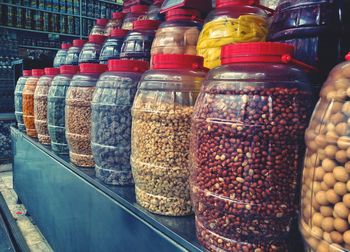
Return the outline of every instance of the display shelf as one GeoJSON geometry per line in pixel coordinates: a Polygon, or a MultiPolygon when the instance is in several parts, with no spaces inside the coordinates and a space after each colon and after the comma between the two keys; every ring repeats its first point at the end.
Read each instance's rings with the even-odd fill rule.
{"type": "Polygon", "coordinates": [[[60,49],[58,48],[46,47],[38,46],[22,45],[17,46],[21,48],[35,49],[50,50],[54,50],[56,51],[60,49]]]}
{"type": "Polygon", "coordinates": [[[122,1],[121,3],[113,2],[106,0],[99,0],[99,2],[103,2],[104,3],[118,5],[122,6],[122,1]]]}
{"type": "Polygon", "coordinates": [[[13,113],[0,113],[0,120],[15,120],[15,114],[13,113]]]}
{"type": "MultiPolygon", "coordinates": [[[[71,37],[76,37],[80,38],[81,36],[80,35],[70,34],[63,33],[59,33],[44,31],[30,29],[20,28],[8,26],[2,26],[1,24],[0,28],[16,30],[20,31],[33,32],[47,34],[52,34],[71,37]]],[[[82,37],[86,37],[84,36],[83,36],[82,37]]]]}

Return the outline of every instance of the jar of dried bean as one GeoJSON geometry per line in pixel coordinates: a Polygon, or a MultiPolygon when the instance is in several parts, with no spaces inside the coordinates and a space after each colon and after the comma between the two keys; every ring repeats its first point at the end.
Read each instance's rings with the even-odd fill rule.
{"type": "Polygon", "coordinates": [[[296,218],[299,198],[298,189],[304,151],[303,136],[308,123],[312,103],[310,85],[304,69],[296,65],[307,66],[293,59],[293,46],[279,43],[257,42],[250,43],[233,44],[223,47],[222,58],[222,66],[214,69],[209,72],[197,101],[192,122],[191,155],[191,194],[194,206],[198,239],[208,249],[214,251],[284,251],[292,222],[296,218]]]}
{"type": "Polygon", "coordinates": [[[151,212],[164,215],[177,216],[192,214],[189,190],[189,146],[191,118],[195,101],[207,70],[203,68],[203,58],[190,55],[163,55],[153,56],[153,70],[147,71],[141,79],[132,109],[132,145],[131,166],[135,183],[136,197],[138,203],[151,212]]]}
{"type": "Polygon", "coordinates": [[[135,6],[131,6],[130,11],[125,17],[123,21],[122,28],[123,29],[129,30],[133,30],[134,29],[133,25],[134,21],[138,20],[140,16],[141,16],[147,13],[149,7],[146,5],[133,5],[135,6]]]}
{"type": "Polygon", "coordinates": [[[303,174],[300,228],[303,234],[307,247],[311,251],[350,251],[350,245],[350,136],[350,52],[347,57],[348,61],[338,65],[331,71],[327,80],[323,85],[318,103],[315,109],[305,136],[307,148],[304,163],[304,170],[303,174]]]}
{"type": "Polygon", "coordinates": [[[68,43],[62,43],[61,48],[56,54],[54,59],[53,66],[53,67],[57,68],[65,64],[67,53],[68,50],[72,45],[68,43]]]}
{"type": "Polygon", "coordinates": [[[104,183],[116,185],[128,185],[133,184],[133,179],[130,165],[131,143],[131,109],[137,89],[137,86],[142,74],[149,68],[149,63],[144,61],[126,60],[109,60],[108,65],[108,71],[100,76],[92,102],[92,151],[95,162],[96,177],[102,180],[104,183]]]}
{"type": "Polygon", "coordinates": [[[41,144],[48,145],[52,142],[51,141],[48,130],[47,113],[48,94],[51,83],[54,77],[60,73],[59,68],[45,68],[44,71],[45,75],[41,76],[38,81],[37,84],[34,95],[34,111],[35,127],[38,135],[38,139],[41,144]]]}
{"type": "Polygon", "coordinates": [[[100,51],[101,53],[102,46],[106,38],[106,36],[102,35],[90,35],[87,43],[85,43],[79,55],[79,64],[84,63],[99,63],[100,51]]]}
{"type": "Polygon", "coordinates": [[[94,161],[91,148],[91,103],[96,84],[99,77],[107,68],[104,64],[85,63],[79,65],[80,72],[75,75],[72,79],[66,95],[65,119],[66,131],[66,136],[69,148],[69,154],[71,162],[78,166],[85,167],[94,167],[94,161]]]}
{"type": "Polygon", "coordinates": [[[99,60],[101,64],[107,64],[108,60],[111,59],[119,59],[122,46],[125,38],[128,33],[128,30],[118,29],[114,29],[111,34],[110,36],[103,45],[100,54],[99,60]]]}
{"type": "Polygon", "coordinates": [[[106,26],[105,33],[106,36],[110,36],[113,30],[116,29],[121,29],[123,21],[125,14],[121,12],[113,12],[112,15],[112,19],[110,20],[109,21],[106,26]]]}
{"type": "Polygon", "coordinates": [[[101,19],[96,19],[96,20],[95,24],[91,30],[90,35],[105,35],[105,32],[106,26],[109,20],[105,18],[99,18],[101,19]]]}
{"type": "Polygon", "coordinates": [[[23,76],[19,78],[17,82],[14,94],[15,114],[18,127],[19,130],[23,132],[26,130],[23,119],[23,100],[22,95],[25,84],[28,78],[32,75],[31,70],[24,70],[22,75],[23,76]]]}
{"type": "Polygon", "coordinates": [[[54,152],[58,154],[68,154],[69,152],[68,145],[66,140],[65,131],[65,101],[66,93],[73,75],[77,73],[79,69],[79,66],[65,65],[60,67],[60,74],[55,77],[51,82],[51,86],[48,93],[48,129],[51,140],[51,147],[54,152]]]}
{"type": "Polygon", "coordinates": [[[37,132],[35,128],[34,117],[34,94],[37,84],[38,81],[41,76],[45,74],[43,69],[33,69],[32,72],[32,76],[27,79],[26,82],[25,87],[24,87],[22,96],[23,98],[23,115],[24,123],[26,130],[28,136],[35,138],[37,138],[37,132]]]}
{"type": "Polygon", "coordinates": [[[68,49],[65,61],[65,65],[78,65],[79,63],[79,56],[81,51],[83,47],[86,42],[85,40],[78,39],[74,39],[76,40],[73,40],[73,46],[72,46],[68,49]]]}

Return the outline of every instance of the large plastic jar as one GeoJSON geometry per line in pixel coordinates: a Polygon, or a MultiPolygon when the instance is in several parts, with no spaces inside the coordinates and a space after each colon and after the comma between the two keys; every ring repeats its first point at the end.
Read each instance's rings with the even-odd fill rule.
{"type": "Polygon", "coordinates": [[[123,29],[129,30],[133,30],[134,28],[134,21],[138,20],[139,17],[147,13],[148,9],[148,6],[146,5],[133,5],[135,6],[131,6],[130,12],[126,15],[123,21],[122,28],[123,29]]]}
{"type": "Polygon", "coordinates": [[[65,121],[66,129],[66,138],[68,143],[70,160],[74,164],[81,167],[94,167],[94,161],[91,148],[91,103],[96,84],[99,77],[106,69],[106,65],[102,64],[87,63],[79,64],[80,71],[72,79],[66,94],[65,121]]]}
{"type": "Polygon", "coordinates": [[[96,19],[96,20],[95,24],[91,30],[89,35],[105,35],[105,32],[106,26],[109,20],[105,18],[99,18],[101,19],[96,19]]]}
{"type": "Polygon", "coordinates": [[[149,68],[149,63],[144,61],[126,60],[110,60],[108,63],[108,72],[101,75],[97,83],[96,89],[92,101],[92,151],[95,162],[96,177],[102,180],[104,183],[116,185],[128,185],[133,184],[133,180],[130,163],[131,145],[131,109],[137,89],[137,86],[142,74],[149,68]]]}
{"type": "Polygon", "coordinates": [[[76,40],[73,40],[73,46],[72,46],[68,49],[65,61],[65,65],[78,65],[79,63],[79,56],[81,51],[83,47],[86,42],[85,40],[78,39],[74,39],[76,40]]]}
{"type": "Polygon", "coordinates": [[[31,70],[23,70],[22,76],[18,79],[15,90],[14,95],[15,113],[18,129],[23,132],[26,130],[23,119],[23,100],[22,96],[26,81],[32,75],[31,70]]]}
{"type": "Polygon", "coordinates": [[[61,44],[61,48],[56,54],[53,63],[53,67],[55,68],[59,68],[60,66],[65,64],[67,53],[68,50],[72,45],[68,43],[63,43],[61,44]]]}
{"type": "Polygon", "coordinates": [[[175,216],[187,215],[192,213],[189,186],[189,149],[191,118],[195,101],[207,70],[203,68],[203,59],[197,56],[187,55],[164,55],[153,56],[153,69],[146,72],[141,79],[132,109],[132,145],[131,166],[135,184],[136,198],[138,203],[151,212],[164,215],[175,216]]]}
{"type": "Polygon", "coordinates": [[[51,140],[51,147],[54,152],[58,154],[68,154],[69,152],[68,145],[66,140],[65,131],[65,100],[66,94],[72,78],[79,70],[79,66],[65,65],[60,67],[60,74],[55,77],[51,82],[51,86],[48,93],[48,129],[51,140]]]}
{"type": "Polygon", "coordinates": [[[145,15],[146,18],[144,19],[151,20],[156,20],[163,21],[164,19],[162,14],[160,14],[161,4],[162,6],[163,0],[159,0],[161,1],[153,1],[155,2],[151,5],[150,5],[148,10],[146,14],[145,15]]]}
{"type": "Polygon", "coordinates": [[[50,136],[48,130],[48,117],[47,119],[48,111],[47,107],[48,103],[48,94],[51,83],[54,77],[60,73],[59,68],[45,68],[44,71],[45,75],[41,76],[38,81],[34,94],[34,117],[35,127],[38,135],[38,139],[40,143],[48,146],[51,142],[50,136]]]}
{"type": "Polygon", "coordinates": [[[141,60],[150,61],[152,43],[155,36],[156,31],[160,24],[160,21],[156,20],[139,20],[134,22],[134,30],[129,32],[125,39],[121,49],[120,58],[122,59],[126,59],[141,60]]]}
{"type": "Polygon", "coordinates": [[[311,121],[305,135],[305,139],[307,147],[304,163],[304,169],[302,187],[302,193],[300,227],[307,245],[308,251],[350,251],[350,227],[349,225],[350,217],[350,134],[349,122],[350,115],[350,53],[347,57],[347,61],[336,66],[330,73],[328,78],[324,84],[320,93],[320,98],[312,116],[311,121]]]}
{"type": "Polygon", "coordinates": [[[111,59],[119,59],[122,46],[125,38],[129,31],[128,30],[118,29],[114,29],[111,34],[111,35],[105,42],[102,47],[100,54],[99,60],[101,64],[107,64],[108,60],[111,59]]]}
{"type": "Polygon", "coordinates": [[[26,83],[22,93],[23,101],[22,107],[23,109],[23,117],[24,123],[26,130],[28,136],[35,138],[37,138],[37,133],[35,128],[34,117],[34,94],[37,84],[38,81],[41,76],[45,74],[43,69],[32,69],[32,76],[29,77],[26,81],[26,83]]]}
{"type": "Polygon", "coordinates": [[[113,12],[112,14],[112,18],[107,24],[105,30],[105,34],[106,36],[110,36],[113,30],[116,29],[121,29],[123,22],[123,21],[125,14],[121,12],[113,12]]]}
{"type": "Polygon", "coordinates": [[[296,65],[288,64],[283,58],[290,58],[293,54],[293,47],[285,44],[258,42],[250,43],[234,44],[223,47],[222,58],[222,66],[211,70],[205,80],[194,110],[191,135],[191,195],[196,217],[197,238],[210,251],[285,251],[287,238],[299,206],[299,186],[304,150],[303,137],[311,113],[311,88],[304,70],[296,65]]]}
{"type": "Polygon", "coordinates": [[[261,9],[250,5],[254,3],[254,0],[216,0],[216,8],[210,12],[205,21],[204,27],[200,34],[197,45],[197,55],[204,56],[204,66],[211,69],[221,65],[221,47],[232,43],[251,42],[265,41],[267,33],[267,14],[261,9]]]}
{"type": "Polygon", "coordinates": [[[85,43],[79,55],[79,64],[84,63],[99,63],[100,52],[102,48],[102,46],[106,38],[106,36],[102,35],[90,35],[87,43],[85,43]]]}
{"type": "Polygon", "coordinates": [[[196,20],[200,17],[200,13],[196,10],[190,9],[180,9],[174,9],[166,12],[166,21],[162,23],[157,31],[154,41],[153,41],[151,53],[152,55],[159,54],[183,54],[196,55],[196,47],[199,34],[202,28],[202,23],[196,20]]]}

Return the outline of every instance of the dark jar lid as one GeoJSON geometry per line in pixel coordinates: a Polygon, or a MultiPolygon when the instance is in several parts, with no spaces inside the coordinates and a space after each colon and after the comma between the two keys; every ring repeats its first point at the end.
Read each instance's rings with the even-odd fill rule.
{"type": "Polygon", "coordinates": [[[89,35],[89,41],[87,42],[99,44],[103,44],[106,38],[106,36],[102,35],[89,35]]]}
{"type": "Polygon", "coordinates": [[[122,38],[126,36],[128,34],[129,30],[121,29],[113,29],[110,36],[113,37],[122,38]]]}
{"type": "Polygon", "coordinates": [[[112,15],[112,19],[123,19],[125,15],[125,13],[121,12],[113,12],[112,15]]]}
{"type": "Polygon", "coordinates": [[[177,9],[172,9],[166,12],[166,20],[170,21],[171,20],[195,20],[199,18],[201,14],[200,13],[198,10],[192,9],[179,8],[177,9]]]}
{"type": "Polygon", "coordinates": [[[105,18],[99,18],[101,19],[96,19],[96,24],[102,26],[106,26],[109,20],[105,18]]]}
{"type": "Polygon", "coordinates": [[[200,70],[207,70],[203,65],[203,57],[191,55],[177,54],[158,54],[153,56],[152,61],[152,65],[153,69],[181,69],[200,70]]]}
{"type": "Polygon", "coordinates": [[[148,70],[149,68],[149,64],[147,61],[135,60],[122,60],[112,59],[108,61],[108,71],[127,72],[135,72],[142,73],[148,70]]]}
{"type": "Polygon", "coordinates": [[[99,74],[100,74],[106,71],[107,69],[107,65],[103,64],[93,63],[83,63],[79,65],[80,74],[81,73],[99,74]]]}
{"type": "Polygon", "coordinates": [[[226,7],[235,6],[253,5],[256,3],[256,0],[216,0],[216,8],[226,7]]]}
{"type": "Polygon", "coordinates": [[[135,6],[131,6],[130,11],[131,13],[140,14],[145,14],[147,12],[149,7],[146,5],[133,5],[135,6]]]}
{"type": "Polygon", "coordinates": [[[74,39],[73,42],[73,46],[77,47],[81,47],[87,42],[85,40],[79,39],[74,39]]]}
{"type": "Polygon", "coordinates": [[[40,76],[44,75],[44,70],[42,69],[32,69],[32,76],[37,77],[42,77],[40,76]]]}
{"type": "Polygon", "coordinates": [[[133,22],[133,30],[157,30],[159,26],[162,23],[158,20],[138,20],[133,22]]]}
{"type": "Polygon", "coordinates": [[[78,72],[79,70],[79,66],[69,65],[62,65],[64,66],[60,66],[60,73],[63,74],[74,74],[78,72]]]}
{"type": "Polygon", "coordinates": [[[62,43],[61,45],[61,49],[68,50],[72,45],[73,44],[67,43],[62,43]]]}
{"type": "Polygon", "coordinates": [[[45,75],[56,75],[60,74],[60,69],[58,68],[44,68],[45,75]]]}
{"type": "Polygon", "coordinates": [[[30,70],[23,70],[22,73],[22,75],[27,77],[32,75],[32,71],[30,70]]]}

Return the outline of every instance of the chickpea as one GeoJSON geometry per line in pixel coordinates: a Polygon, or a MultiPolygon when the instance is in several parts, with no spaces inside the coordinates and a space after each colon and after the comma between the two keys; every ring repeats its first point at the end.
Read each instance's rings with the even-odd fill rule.
{"type": "Polygon", "coordinates": [[[350,145],[350,141],[349,137],[345,136],[341,136],[337,141],[337,144],[340,149],[346,150],[350,145]]]}
{"type": "Polygon", "coordinates": [[[350,191],[350,181],[347,181],[346,186],[349,193],[350,191]]]}
{"type": "Polygon", "coordinates": [[[341,102],[336,101],[332,103],[331,106],[331,113],[333,114],[338,112],[339,110],[340,112],[343,106],[343,103],[341,102]]]}
{"type": "Polygon", "coordinates": [[[347,160],[347,154],[345,150],[340,150],[336,153],[336,157],[335,157],[338,162],[341,163],[345,163],[347,160]]]}
{"type": "Polygon", "coordinates": [[[326,192],[322,191],[321,191],[317,193],[315,198],[317,202],[318,203],[322,206],[323,205],[328,205],[329,203],[327,199],[326,192]]]}
{"type": "Polygon", "coordinates": [[[345,195],[347,191],[346,184],[341,182],[337,182],[334,186],[334,191],[340,196],[341,196],[345,195]]]}
{"type": "Polygon", "coordinates": [[[324,232],[323,235],[323,240],[329,243],[332,243],[332,241],[330,237],[330,233],[326,232],[324,232]]]}
{"type": "Polygon", "coordinates": [[[335,131],[335,125],[332,123],[328,123],[326,126],[327,131],[335,131]]]}
{"type": "Polygon", "coordinates": [[[325,173],[324,169],[320,166],[321,167],[317,167],[315,170],[315,180],[320,181],[322,181],[325,174],[325,173]]]}
{"type": "Polygon", "coordinates": [[[326,133],[326,138],[328,143],[333,143],[337,142],[338,138],[338,136],[334,131],[330,131],[326,133]]]}
{"type": "Polygon", "coordinates": [[[323,219],[324,219],[322,215],[322,214],[317,212],[317,213],[314,214],[312,218],[312,223],[317,226],[320,227],[322,226],[323,219]]]}
{"type": "Polygon", "coordinates": [[[347,229],[348,231],[348,222],[340,218],[336,218],[334,221],[334,228],[338,231],[342,233],[346,231],[347,229]]]}
{"type": "Polygon", "coordinates": [[[335,204],[334,208],[334,212],[336,216],[344,219],[347,219],[349,214],[349,210],[343,202],[339,202],[335,204]]]}
{"type": "Polygon", "coordinates": [[[345,102],[342,106],[342,112],[348,116],[350,116],[350,102],[349,101],[345,102]]]}
{"type": "Polygon", "coordinates": [[[346,194],[343,196],[343,202],[346,207],[350,208],[350,193],[346,194]]]}
{"type": "Polygon", "coordinates": [[[317,252],[329,252],[329,244],[327,242],[323,241],[321,241],[318,246],[317,248],[317,252]]]}
{"type": "Polygon", "coordinates": [[[322,238],[323,234],[323,233],[322,229],[316,226],[314,226],[311,228],[311,232],[315,237],[320,238],[322,238]]]}
{"type": "Polygon", "coordinates": [[[328,172],[330,173],[326,173],[323,178],[324,182],[330,187],[333,187],[337,181],[336,180],[333,174],[334,173],[328,172]]]}
{"type": "Polygon", "coordinates": [[[338,148],[334,145],[328,145],[325,149],[325,153],[327,157],[332,158],[334,158],[336,153],[338,150],[338,148]]]}
{"type": "Polygon", "coordinates": [[[338,166],[334,168],[333,172],[334,178],[338,181],[343,182],[347,182],[349,178],[349,176],[344,167],[340,166],[338,166]]]}
{"type": "Polygon", "coordinates": [[[327,144],[326,136],[322,135],[317,135],[315,139],[316,144],[320,147],[318,148],[324,148],[327,144]]]}
{"type": "Polygon", "coordinates": [[[337,195],[333,189],[331,189],[326,192],[326,196],[328,201],[329,202],[333,204],[335,204],[340,201],[340,197],[337,195]]]}
{"type": "Polygon", "coordinates": [[[330,189],[330,187],[324,182],[326,181],[322,181],[320,187],[321,185],[321,189],[324,191],[326,191],[330,189]]]}
{"type": "Polygon", "coordinates": [[[321,224],[322,228],[325,232],[330,232],[334,230],[334,219],[331,217],[325,217],[322,222],[321,224]]]}
{"type": "Polygon", "coordinates": [[[323,169],[327,172],[329,172],[333,171],[334,167],[336,166],[336,162],[330,159],[326,159],[322,161],[322,165],[323,169]]]}
{"type": "Polygon", "coordinates": [[[330,234],[330,238],[332,239],[332,242],[340,244],[343,242],[343,238],[342,234],[336,231],[332,231],[330,234]]]}
{"type": "Polygon", "coordinates": [[[350,230],[347,230],[343,235],[343,239],[346,244],[350,245],[350,230]]]}
{"type": "Polygon", "coordinates": [[[350,173],[350,162],[348,162],[350,161],[346,162],[344,167],[347,173],[350,173]]]}
{"type": "Polygon", "coordinates": [[[331,115],[330,120],[330,122],[336,125],[337,124],[344,121],[345,117],[341,112],[338,112],[338,113],[331,115]]]}
{"type": "Polygon", "coordinates": [[[350,147],[348,148],[347,148],[346,152],[347,158],[350,158],[350,147]]]}
{"type": "Polygon", "coordinates": [[[331,217],[333,214],[333,209],[331,207],[325,206],[321,206],[320,209],[321,214],[325,217],[331,217]]]}
{"type": "Polygon", "coordinates": [[[348,127],[346,122],[340,122],[342,123],[338,123],[335,128],[336,133],[341,136],[347,134],[348,130],[348,127]]]}

